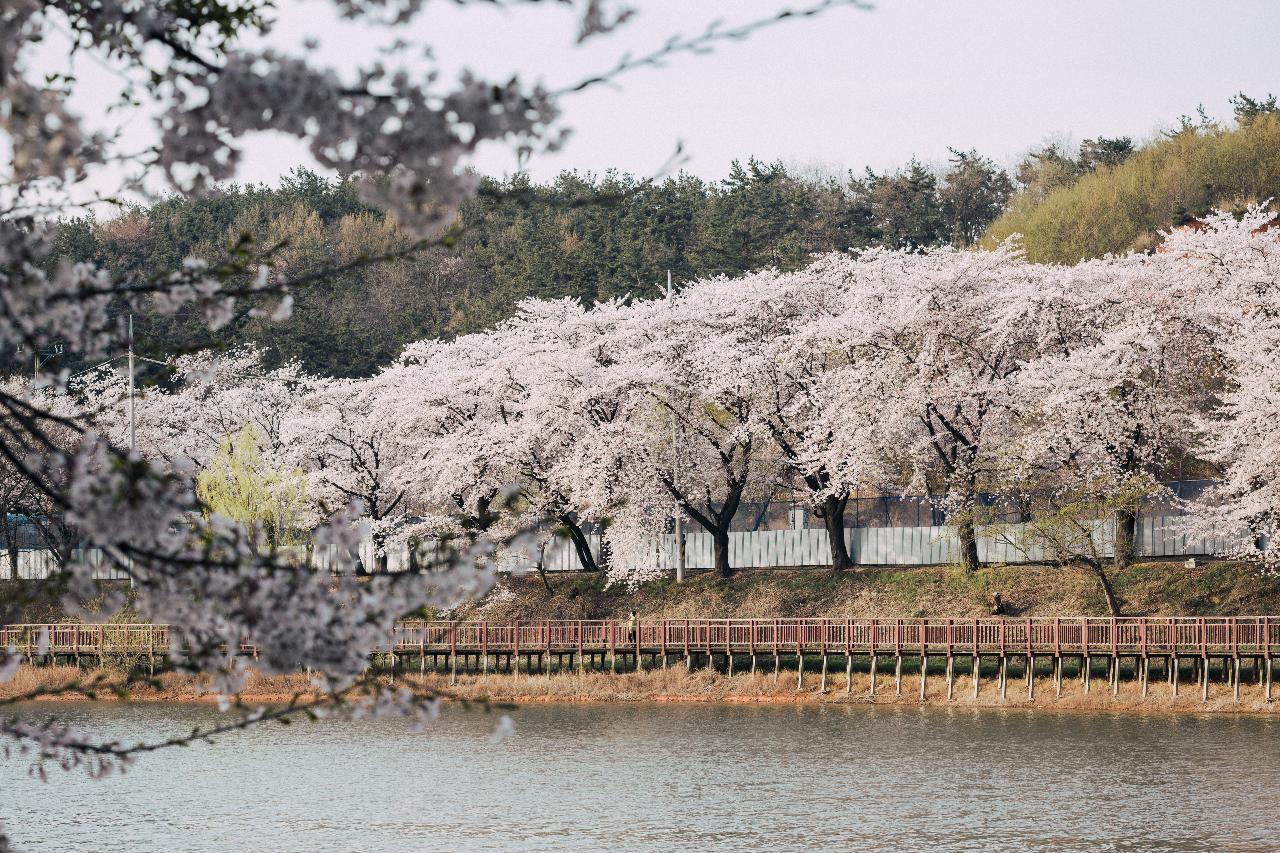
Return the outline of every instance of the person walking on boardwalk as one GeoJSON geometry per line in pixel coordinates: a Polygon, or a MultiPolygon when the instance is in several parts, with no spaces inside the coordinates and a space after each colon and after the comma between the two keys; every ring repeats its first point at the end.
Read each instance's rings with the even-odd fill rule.
{"type": "Polygon", "coordinates": [[[633,643],[636,638],[637,624],[638,622],[636,610],[632,609],[627,620],[627,635],[629,643],[633,643]]]}

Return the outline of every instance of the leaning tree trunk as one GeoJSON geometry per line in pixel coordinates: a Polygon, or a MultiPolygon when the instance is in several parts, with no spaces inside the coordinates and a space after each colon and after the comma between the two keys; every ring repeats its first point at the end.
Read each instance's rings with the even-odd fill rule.
{"type": "Polygon", "coordinates": [[[820,509],[825,529],[829,538],[832,560],[832,570],[834,574],[840,574],[852,568],[853,564],[845,539],[845,512],[849,496],[828,496],[824,498],[820,509]]]}
{"type": "Polygon", "coordinates": [[[554,596],[554,590],[549,581],[548,574],[545,565],[545,561],[540,558],[537,562],[536,569],[539,576],[544,587],[545,592],[550,596],[554,596]]]}
{"type": "Polygon", "coordinates": [[[598,572],[600,569],[591,551],[590,544],[581,527],[570,513],[563,513],[558,518],[568,532],[583,571],[590,572],[598,572]]]}
{"type": "Polygon", "coordinates": [[[1138,519],[1138,515],[1135,509],[1126,507],[1117,510],[1115,517],[1114,556],[1115,563],[1118,568],[1126,568],[1132,564],[1136,555],[1136,542],[1138,519]]]}
{"type": "Polygon", "coordinates": [[[1085,563],[1098,580],[1107,603],[1111,615],[1117,617],[1122,615],[1119,601],[1109,577],[1101,560],[1089,560],[1085,563]]]}

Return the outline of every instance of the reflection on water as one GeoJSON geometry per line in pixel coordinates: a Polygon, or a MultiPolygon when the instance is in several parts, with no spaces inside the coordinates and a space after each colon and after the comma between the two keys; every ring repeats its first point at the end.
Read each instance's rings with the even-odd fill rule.
{"type": "MultiPolygon", "coordinates": [[[[95,782],[78,775],[55,775],[49,785],[27,778],[20,763],[0,764],[0,816],[21,849],[48,851],[121,850],[852,850],[1280,850],[1280,721],[1274,719],[1170,716],[1140,717],[1012,711],[848,707],[632,706],[532,706],[515,712],[516,735],[495,745],[486,739],[495,719],[477,711],[450,710],[427,732],[412,732],[402,721],[265,726],[204,746],[146,756],[126,776],[95,782]]],[[[96,733],[129,742],[175,733],[218,718],[215,710],[200,705],[59,705],[57,713],[96,733]]]]}

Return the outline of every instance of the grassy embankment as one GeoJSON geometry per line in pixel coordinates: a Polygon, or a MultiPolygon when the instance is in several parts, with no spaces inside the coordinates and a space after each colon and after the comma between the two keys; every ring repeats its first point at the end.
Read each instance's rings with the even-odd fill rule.
{"type": "MultiPolygon", "coordinates": [[[[988,614],[993,593],[999,592],[1013,616],[1106,616],[1105,604],[1092,579],[1080,572],[1039,566],[988,567],[971,576],[951,567],[865,569],[837,578],[824,571],[744,571],[728,581],[700,573],[681,585],[662,580],[633,591],[604,585],[599,577],[577,574],[552,577],[550,594],[536,577],[508,579],[484,601],[471,603],[451,615],[460,619],[510,620],[619,618],[634,608],[643,618],[816,617],[849,618],[964,617],[988,614]]],[[[761,659],[758,673],[745,672],[742,660],[734,677],[704,667],[688,673],[682,663],[634,674],[586,673],[461,675],[451,688],[445,675],[398,674],[394,676],[462,699],[516,701],[708,701],[786,703],[868,702],[869,681],[865,661],[856,662],[851,693],[846,693],[843,661],[834,662],[823,692],[817,659],[808,660],[802,684],[793,668],[773,677],[771,660],[761,659]]],[[[1218,561],[1189,569],[1178,563],[1143,563],[1115,573],[1115,585],[1129,615],[1247,615],[1280,613],[1280,578],[1262,576],[1254,567],[1218,561]]],[[[1241,703],[1234,702],[1227,684],[1213,683],[1209,703],[1201,703],[1197,689],[1185,682],[1177,700],[1163,680],[1153,677],[1148,698],[1142,698],[1136,681],[1121,680],[1119,696],[1113,697],[1099,674],[1086,696],[1072,666],[1058,698],[1046,669],[1037,677],[1035,706],[1105,710],[1274,711],[1279,703],[1263,704],[1257,684],[1243,684],[1241,703]]],[[[1030,704],[1020,671],[1015,667],[1005,699],[997,694],[993,669],[984,669],[984,683],[978,698],[972,697],[972,681],[961,665],[950,705],[1015,707],[1030,704]]],[[[23,668],[12,682],[0,686],[0,698],[76,679],[118,681],[120,674],[108,671],[79,672],[73,667],[23,668]]],[[[131,699],[170,701],[209,700],[194,680],[170,673],[158,675],[153,685],[129,690],[131,699]]],[[[249,702],[283,701],[307,688],[303,676],[251,677],[242,698],[249,702]]],[[[876,703],[919,703],[919,675],[909,662],[900,695],[895,693],[892,673],[880,672],[876,703]]],[[[926,700],[947,703],[941,668],[930,667],[926,700]]]]}
{"type": "MultiPolygon", "coordinates": [[[[592,619],[625,617],[633,607],[642,618],[763,618],[786,617],[872,618],[967,617],[989,615],[994,594],[999,592],[1010,616],[1109,616],[1098,582],[1082,571],[1042,566],[992,566],[969,575],[956,567],[866,568],[837,577],[824,570],[743,570],[727,581],[703,572],[678,585],[668,579],[649,584],[634,591],[604,585],[600,578],[581,574],[553,575],[549,594],[535,576],[507,580],[483,601],[461,609],[455,617],[496,621],[542,619],[592,619]]],[[[1113,582],[1126,615],[1255,615],[1280,613],[1280,577],[1265,577],[1254,566],[1218,561],[1187,568],[1180,562],[1145,562],[1114,572],[1113,582]]]]}

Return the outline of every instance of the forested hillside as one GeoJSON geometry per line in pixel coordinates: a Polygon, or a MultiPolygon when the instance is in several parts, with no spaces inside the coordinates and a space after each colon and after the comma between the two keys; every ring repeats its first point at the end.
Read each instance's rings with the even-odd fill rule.
{"type": "Polygon", "coordinates": [[[1183,117],[1180,128],[1135,151],[1120,144],[1093,151],[1086,144],[1075,158],[1053,145],[1034,153],[1025,162],[1019,176],[1023,189],[1011,200],[1007,211],[990,228],[983,242],[989,246],[1018,233],[1032,261],[1070,263],[1112,252],[1153,248],[1161,240],[1160,232],[1203,216],[1217,208],[1241,213],[1250,204],[1280,198],[1280,116],[1274,95],[1262,101],[1238,94],[1232,101],[1236,121],[1230,126],[1211,121],[1201,112],[1198,121],[1183,117]]]}
{"type": "MultiPolygon", "coordinates": [[[[213,335],[199,317],[144,317],[138,321],[139,347],[158,357],[224,343],[251,341],[267,346],[278,359],[298,359],[311,371],[334,376],[362,376],[389,362],[406,342],[479,329],[507,316],[524,297],[572,296],[587,303],[631,294],[652,296],[670,269],[676,282],[767,267],[790,269],[803,265],[811,254],[881,244],[899,247],[971,242],[1000,211],[1013,186],[1008,176],[977,152],[958,152],[940,175],[913,161],[899,172],[827,178],[798,176],[781,165],[750,161],[734,165],[727,180],[712,183],[683,173],[655,182],[616,172],[600,176],[566,173],[547,185],[519,176],[505,182],[487,181],[463,207],[455,244],[327,277],[296,292],[295,322],[281,324],[246,316],[213,335]]],[[[175,198],[101,222],[88,217],[64,223],[57,236],[62,259],[90,260],[143,277],[165,275],[189,255],[224,258],[238,245],[276,248],[272,263],[291,277],[402,247],[408,240],[390,222],[359,202],[353,184],[298,170],[274,188],[229,186],[213,197],[196,201],[175,198]]]]}
{"type": "Polygon", "coordinates": [[[392,360],[407,342],[479,330],[507,317],[522,298],[568,296],[585,302],[655,294],[670,270],[676,283],[770,267],[787,270],[803,266],[814,253],[882,246],[922,248],[947,243],[992,245],[1020,233],[1031,260],[1069,263],[1111,252],[1155,247],[1163,230],[1221,207],[1235,211],[1280,195],[1280,121],[1275,98],[1254,99],[1241,94],[1232,99],[1236,120],[1230,125],[1184,118],[1179,129],[1138,148],[1131,139],[1099,137],[1033,148],[1010,175],[976,151],[953,151],[949,162],[933,169],[913,160],[897,171],[815,175],[752,159],[734,164],[727,179],[712,182],[684,173],[654,181],[619,172],[597,175],[567,172],[542,185],[521,174],[505,181],[483,180],[479,192],[464,203],[450,243],[392,261],[360,266],[359,259],[403,249],[410,241],[385,216],[360,202],[353,183],[297,169],[276,187],[228,185],[203,200],[174,198],[105,219],[83,218],[61,223],[57,256],[152,278],[169,273],[187,256],[232,257],[237,249],[272,250],[272,264],[291,278],[349,263],[356,267],[297,289],[294,323],[278,323],[246,315],[211,334],[200,317],[139,317],[139,347],[157,358],[211,346],[254,341],[280,360],[297,359],[313,373],[365,377],[392,360]]]}

